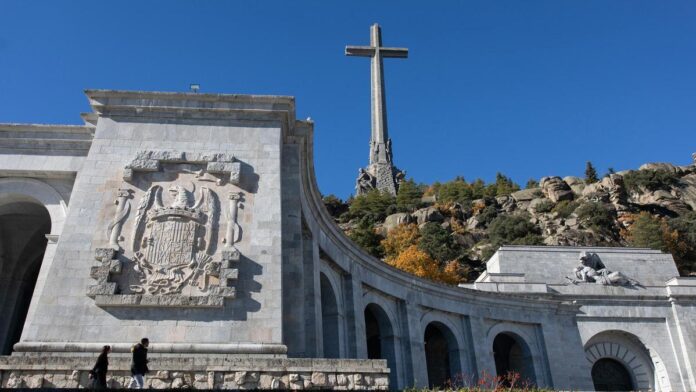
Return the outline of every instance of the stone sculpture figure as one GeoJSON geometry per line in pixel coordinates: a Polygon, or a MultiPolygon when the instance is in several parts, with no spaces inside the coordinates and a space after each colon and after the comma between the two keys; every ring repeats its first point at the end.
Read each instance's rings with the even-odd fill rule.
{"type": "Polygon", "coordinates": [[[636,281],[627,277],[620,272],[608,270],[596,253],[581,251],[579,258],[579,265],[573,270],[574,279],[570,279],[575,283],[580,282],[594,283],[606,285],[628,286],[637,284],[636,281]]]}
{"type": "Polygon", "coordinates": [[[242,193],[236,192],[231,192],[229,195],[230,204],[229,202],[228,221],[227,228],[225,237],[223,240],[227,248],[234,248],[234,244],[240,240],[241,236],[241,229],[238,224],[237,219],[238,214],[239,204],[242,198],[242,193]]]}
{"type": "Polygon", "coordinates": [[[119,250],[119,241],[122,241],[121,233],[124,222],[130,211],[130,204],[128,200],[131,191],[128,189],[118,189],[117,194],[117,199],[114,203],[117,207],[114,218],[107,228],[107,235],[109,239],[109,246],[115,250],[119,250]]]}
{"type": "Polygon", "coordinates": [[[373,176],[363,168],[360,168],[356,187],[356,194],[361,195],[359,194],[364,194],[374,189],[375,189],[375,177],[373,176]]]}

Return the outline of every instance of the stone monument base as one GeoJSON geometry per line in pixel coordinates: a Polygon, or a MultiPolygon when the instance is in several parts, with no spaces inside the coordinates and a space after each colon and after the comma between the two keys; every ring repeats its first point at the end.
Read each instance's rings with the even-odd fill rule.
{"type": "MultiPolygon", "coordinates": [[[[246,357],[241,355],[199,354],[161,354],[151,353],[149,357],[150,372],[146,377],[146,387],[160,389],[169,388],[218,389],[286,389],[387,390],[389,386],[388,377],[389,371],[385,360],[276,358],[246,357]]],[[[0,356],[0,388],[87,388],[90,384],[88,372],[95,364],[97,353],[21,353],[20,355],[0,356]]],[[[107,382],[108,388],[127,388],[130,380],[130,354],[115,353],[109,356],[110,361],[107,382]]]]}

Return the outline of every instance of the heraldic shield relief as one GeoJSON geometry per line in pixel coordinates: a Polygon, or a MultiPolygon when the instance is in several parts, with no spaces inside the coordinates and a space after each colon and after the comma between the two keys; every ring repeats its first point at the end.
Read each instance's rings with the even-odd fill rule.
{"type": "Polygon", "coordinates": [[[189,198],[190,193],[181,185],[171,186],[168,190],[174,200],[168,207],[162,204],[162,187],[155,185],[144,195],[137,212],[135,223],[135,232],[144,231],[142,236],[136,235],[133,246],[135,253],[135,269],[140,275],[140,283],[130,286],[133,293],[162,294],[181,293],[186,284],[195,285],[204,292],[207,288],[207,276],[212,274],[211,256],[207,252],[213,227],[213,218],[217,216],[215,194],[205,187],[201,187],[197,200],[191,205],[189,198]]]}
{"type": "Polygon", "coordinates": [[[96,249],[96,258],[102,265],[92,268],[92,276],[99,283],[90,287],[88,294],[103,304],[112,304],[114,298],[129,305],[138,305],[147,300],[151,307],[165,303],[169,306],[194,303],[221,307],[222,298],[235,297],[234,283],[237,277],[236,262],[240,256],[235,244],[241,240],[241,228],[237,220],[244,194],[239,187],[240,163],[228,154],[194,154],[171,151],[143,151],[124,169],[124,182],[117,192],[116,206],[104,237],[110,246],[96,249]],[[205,296],[208,300],[195,302],[205,296]],[[153,300],[157,296],[167,300],[153,300]],[[137,207],[131,209],[131,200],[137,207]]]}

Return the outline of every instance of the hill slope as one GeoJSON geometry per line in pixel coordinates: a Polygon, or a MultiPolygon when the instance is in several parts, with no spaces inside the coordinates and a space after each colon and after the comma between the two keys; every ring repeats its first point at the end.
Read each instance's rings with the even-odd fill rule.
{"type": "Polygon", "coordinates": [[[595,246],[634,246],[655,248],[672,253],[683,275],[696,274],[696,165],[678,166],[666,163],[649,163],[635,170],[607,174],[599,180],[588,162],[587,178],[569,177],[545,177],[538,181],[530,180],[524,190],[500,173],[493,184],[486,184],[480,180],[468,182],[461,177],[446,183],[419,186],[411,180],[403,182],[396,198],[375,191],[344,202],[331,195],[324,198],[325,205],[344,231],[368,252],[397,267],[420,276],[451,284],[474,280],[485,268],[485,262],[501,244],[595,246]]]}

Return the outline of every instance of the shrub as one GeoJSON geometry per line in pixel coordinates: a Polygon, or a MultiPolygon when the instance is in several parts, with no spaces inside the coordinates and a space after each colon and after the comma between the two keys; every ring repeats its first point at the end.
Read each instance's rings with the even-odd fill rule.
{"type": "Polygon", "coordinates": [[[461,250],[458,244],[454,242],[449,232],[436,223],[431,222],[424,225],[420,231],[420,238],[418,242],[418,248],[443,265],[447,262],[458,258],[461,254],[461,250]]]}
{"type": "Polygon", "coordinates": [[[630,171],[623,176],[625,186],[630,191],[638,192],[642,189],[653,191],[661,189],[669,189],[669,187],[675,185],[678,181],[678,176],[673,172],[665,170],[639,170],[635,171],[630,171]]]}
{"type": "Polygon", "coordinates": [[[479,222],[481,222],[485,225],[487,226],[498,216],[498,212],[496,208],[492,205],[490,205],[483,208],[478,217],[479,222]]]}
{"type": "Polygon", "coordinates": [[[520,215],[501,215],[494,219],[490,224],[488,232],[490,240],[494,250],[500,246],[505,244],[524,245],[539,245],[543,244],[543,240],[539,233],[539,229],[529,221],[529,217],[525,214],[520,215]]]}
{"type": "Polygon", "coordinates": [[[594,202],[589,202],[581,205],[575,211],[581,223],[582,223],[587,227],[598,233],[601,232],[610,232],[614,224],[614,219],[612,213],[602,203],[594,202]]]}
{"type": "Polygon", "coordinates": [[[526,189],[530,189],[537,188],[539,187],[539,183],[537,180],[533,179],[530,178],[527,182],[525,186],[526,189]]]}
{"type": "Polygon", "coordinates": [[[356,227],[350,231],[349,236],[356,244],[375,257],[380,258],[383,256],[384,252],[381,243],[382,238],[376,233],[372,222],[368,217],[363,217],[356,227]]]}
{"type": "Polygon", "coordinates": [[[546,213],[551,212],[554,206],[553,202],[547,199],[545,199],[540,202],[540,203],[536,205],[536,212],[541,213],[546,213]]]}
{"type": "Polygon", "coordinates": [[[578,203],[574,201],[564,200],[559,202],[553,207],[552,211],[558,214],[559,218],[566,218],[570,216],[574,212],[578,206],[578,203]]]}

